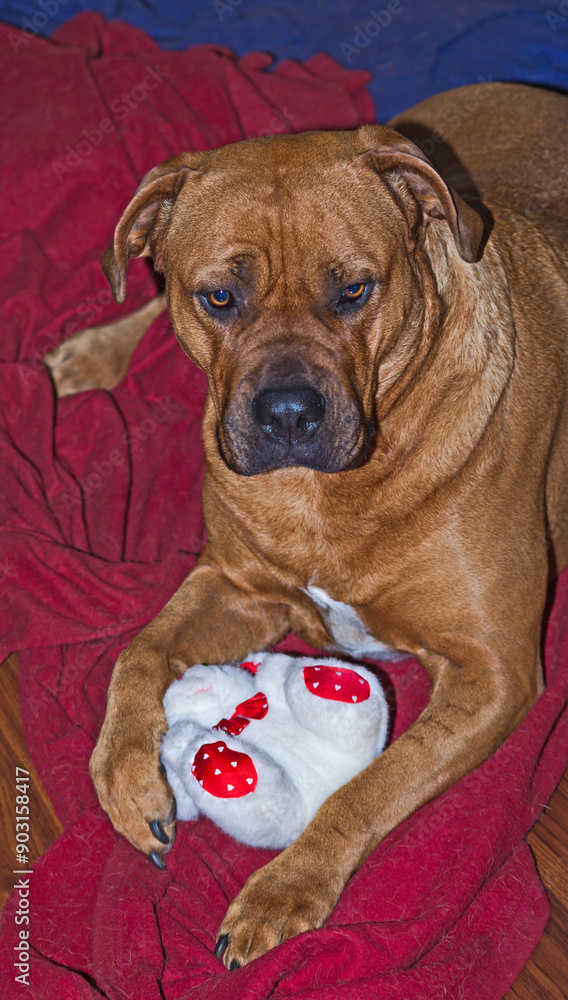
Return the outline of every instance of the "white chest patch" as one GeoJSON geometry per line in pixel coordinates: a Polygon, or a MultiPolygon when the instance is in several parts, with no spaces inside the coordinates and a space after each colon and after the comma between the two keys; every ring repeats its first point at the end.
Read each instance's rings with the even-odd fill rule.
{"type": "Polygon", "coordinates": [[[307,594],[319,608],[328,629],[333,638],[340,648],[354,656],[374,658],[389,661],[400,659],[406,655],[383,644],[377,640],[370,634],[357,614],[351,606],[332,598],[322,589],[316,586],[308,585],[307,594]]]}

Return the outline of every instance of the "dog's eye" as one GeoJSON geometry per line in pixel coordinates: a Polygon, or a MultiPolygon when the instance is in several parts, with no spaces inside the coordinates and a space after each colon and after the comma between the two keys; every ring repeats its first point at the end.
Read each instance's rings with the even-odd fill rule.
{"type": "Polygon", "coordinates": [[[341,298],[345,301],[353,301],[359,299],[364,293],[366,288],[366,284],[361,282],[362,283],[356,283],[348,286],[343,290],[341,298]]]}
{"type": "Polygon", "coordinates": [[[373,287],[373,282],[368,281],[366,282],[357,282],[344,287],[336,302],[336,308],[342,311],[349,311],[363,305],[368,299],[373,287]]]}
{"type": "Polygon", "coordinates": [[[216,309],[225,309],[229,308],[235,304],[234,296],[228,291],[224,289],[219,289],[214,291],[207,293],[205,297],[209,305],[216,309]]]}

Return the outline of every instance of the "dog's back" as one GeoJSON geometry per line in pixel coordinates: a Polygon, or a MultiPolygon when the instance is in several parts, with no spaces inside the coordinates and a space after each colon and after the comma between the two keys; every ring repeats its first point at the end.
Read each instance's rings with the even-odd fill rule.
{"type": "Polygon", "coordinates": [[[568,96],[544,89],[520,85],[489,82],[455,89],[430,98],[394,119],[390,125],[416,142],[448,182],[464,196],[473,201],[479,196],[490,209],[501,207],[514,210],[543,225],[555,226],[568,239],[568,96]]]}
{"type": "MultiPolygon", "coordinates": [[[[516,330],[518,370],[524,356],[530,360],[531,376],[539,388],[530,395],[553,403],[555,377],[549,359],[564,373],[564,386],[557,389],[562,396],[568,386],[568,212],[568,96],[544,89],[513,84],[487,83],[460,88],[435,96],[409,110],[390,124],[417,143],[443,176],[482,215],[492,242],[497,246],[509,279],[509,291],[516,330]]],[[[568,564],[568,407],[560,407],[556,431],[550,452],[547,473],[546,514],[551,576],[557,573],[568,564]]]]}

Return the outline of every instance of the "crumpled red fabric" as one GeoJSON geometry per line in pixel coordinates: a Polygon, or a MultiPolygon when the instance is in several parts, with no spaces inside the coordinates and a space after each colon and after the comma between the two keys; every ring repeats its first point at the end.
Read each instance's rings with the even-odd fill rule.
{"type": "MultiPolygon", "coordinates": [[[[48,42],[1,27],[3,108],[10,110],[2,141],[6,198],[0,225],[0,294],[4,309],[0,351],[1,411],[0,556],[2,657],[20,649],[20,701],[25,736],[35,764],[66,831],[30,872],[30,925],[16,924],[20,895],[16,889],[1,914],[0,977],[7,997],[124,1000],[235,1000],[242,998],[437,1000],[441,996],[499,1000],[532,952],[547,919],[548,904],[523,837],[544,806],[566,765],[568,740],[568,578],[560,579],[545,644],[548,688],[520,727],[488,762],[411,817],[382,843],[350,882],[325,927],[290,940],[244,969],[229,974],[213,956],[216,934],[229,900],[273,853],[240,845],[204,819],[182,825],[163,873],[116,834],[99,806],[88,777],[88,760],[104,715],[106,689],[115,657],[140,627],[156,614],[192,567],[205,538],[199,501],[203,465],[199,425],[206,388],[204,377],[180,352],[165,317],[157,321],[137,349],[129,374],[114,392],[91,392],[57,402],[41,356],[65,336],[88,324],[109,321],[146,301],[155,291],[151,272],[142,260],[131,263],[127,304],[114,305],[98,263],[116,222],[145,170],[184,148],[204,148],[269,131],[351,127],[374,118],[364,73],[346,71],[325,56],[268,70],[270,58],[257,52],[239,59],[224,47],[198,46],[184,53],[159,51],[148,37],[132,27],[88,13],[71,20],[48,42]],[[29,985],[15,981],[18,929],[30,932],[29,985]]],[[[396,706],[393,739],[400,735],[426,704],[428,685],[423,669],[413,660],[378,667],[396,706]]],[[[309,651],[291,637],[286,648],[309,651]]]]}

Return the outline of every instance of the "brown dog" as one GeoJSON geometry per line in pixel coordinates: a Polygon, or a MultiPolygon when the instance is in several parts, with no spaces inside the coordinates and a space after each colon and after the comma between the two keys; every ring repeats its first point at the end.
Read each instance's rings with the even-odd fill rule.
{"type": "MultiPolygon", "coordinates": [[[[249,962],[289,936],[324,924],[347,881],[382,838],[407,816],[488,757],[520,722],[542,689],[539,641],[549,562],[559,571],[568,560],[568,410],[566,406],[568,310],[568,99],[550,92],[500,84],[463,88],[427,101],[393,123],[395,127],[247,140],[209,153],[185,153],[149,172],[121,220],[103,263],[118,302],[124,300],[127,257],[150,255],[167,279],[167,300],[173,327],[184,350],[208,374],[209,386],[203,433],[207,464],[203,498],[209,541],[193,572],[158,617],[122,653],[113,672],[106,717],[90,768],[101,802],[117,829],[156,860],[173,835],[172,796],[159,769],[160,736],[166,728],[161,699],[171,679],[195,662],[224,662],[274,643],[292,629],[312,645],[380,657],[386,646],[417,655],[431,677],[431,703],[416,723],[367,769],[329,798],[297,841],[253,876],[227,910],[216,950],[229,968],[249,962]]],[[[65,345],[48,360],[62,392],[88,387],[93,334],[87,348],[65,345]]],[[[126,358],[145,324],[136,333],[116,334],[115,350],[126,358]]],[[[98,384],[115,384],[103,361],[98,384]]]]}

